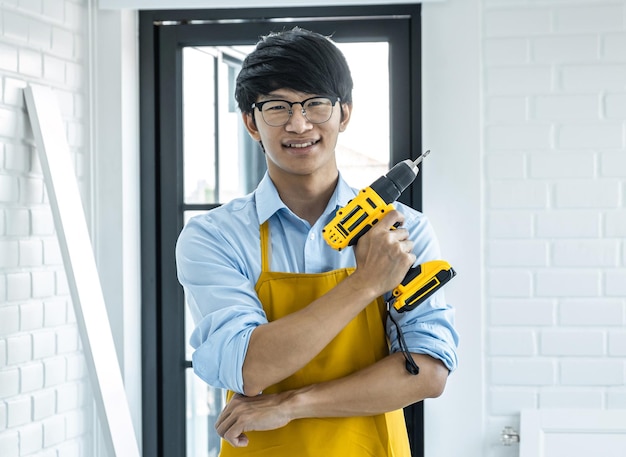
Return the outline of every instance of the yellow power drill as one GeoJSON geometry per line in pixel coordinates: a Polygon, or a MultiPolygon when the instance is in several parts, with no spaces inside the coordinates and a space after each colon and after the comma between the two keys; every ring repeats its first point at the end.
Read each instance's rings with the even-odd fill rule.
{"type": "MultiPolygon", "coordinates": [[[[397,164],[368,187],[361,190],[345,207],[338,209],[335,216],[322,230],[323,237],[329,245],[335,249],[340,250],[356,244],[359,238],[363,235],[377,223],[390,211],[394,209],[393,204],[404,190],[413,182],[419,170],[418,166],[431,151],[427,150],[414,161],[409,159],[403,161],[397,164]]],[[[456,275],[455,271],[448,262],[441,260],[432,260],[411,268],[401,283],[392,292],[393,307],[399,312],[409,311],[415,308],[456,275]]]]}

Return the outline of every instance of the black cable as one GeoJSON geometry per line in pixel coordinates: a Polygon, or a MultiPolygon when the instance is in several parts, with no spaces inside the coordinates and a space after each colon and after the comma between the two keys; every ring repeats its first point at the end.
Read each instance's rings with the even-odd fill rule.
{"type": "Polygon", "coordinates": [[[394,318],[391,312],[390,307],[390,302],[387,302],[387,308],[388,314],[391,320],[394,324],[396,328],[397,332],[399,345],[402,352],[406,361],[405,365],[406,369],[410,374],[415,375],[419,374],[419,366],[417,365],[408,349],[402,330],[398,323],[394,318]]]}

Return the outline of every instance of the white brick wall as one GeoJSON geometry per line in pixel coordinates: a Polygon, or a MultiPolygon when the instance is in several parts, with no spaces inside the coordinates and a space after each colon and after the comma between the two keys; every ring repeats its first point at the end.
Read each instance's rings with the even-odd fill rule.
{"type": "MultiPolygon", "coordinates": [[[[481,0],[482,9],[485,205],[487,332],[486,344],[487,428],[499,424],[518,425],[519,411],[524,408],[626,408],[626,0],[556,0],[481,0]]],[[[492,436],[485,440],[491,456],[517,455],[495,444],[492,436]]]]}
{"type": "Polygon", "coordinates": [[[75,158],[76,172],[79,177],[88,175],[82,168],[88,164],[85,147],[89,123],[84,105],[88,91],[86,73],[87,9],[92,0],[54,0],[18,1],[0,1],[0,456],[76,457],[94,455],[92,439],[94,435],[92,416],[93,400],[90,393],[85,365],[43,178],[23,101],[22,89],[28,81],[52,86],[57,93],[64,118],[69,143],[75,158]]]}
{"type": "MultiPolygon", "coordinates": [[[[522,407],[626,408],[626,84],[626,0],[472,0],[480,5],[480,17],[466,17],[481,22],[482,115],[484,232],[486,431],[483,441],[493,457],[515,456],[517,450],[502,448],[496,435],[504,424],[516,425],[522,407]]],[[[90,395],[70,301],[37,158],[33,150],[20,90],[26,80],[53,85],[60,101],[77,174],[85,190],[88,142],[85,8],[96,0],[0,1],[0,456],[91,456],[90,395]]]]}

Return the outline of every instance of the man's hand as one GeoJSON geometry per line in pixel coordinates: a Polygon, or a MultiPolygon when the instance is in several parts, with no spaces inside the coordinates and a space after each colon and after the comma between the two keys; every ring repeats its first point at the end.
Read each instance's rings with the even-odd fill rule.
{"type": "Polygon", "coordinates": [[[408,231],[401,227],[405,217],[398,210],[392,210],[381,221],[370,229],[365,235],[360,238],[354,249],[357,265],[355,275],[363,279],[366,284],[371,287],[376,286],[377,290],[377,295],[381,295],[391,290],[400,283],[416,259],[415,255],[412,251],[414,244],[408,237],[408,231]],[[395,229],[391,227],[400,227],[395,229]]]}
{"type": "Polygon", "coordinates": [[[285,392],[280,394],[260,395],[252,397],[247,397],[239,394],[235,394],[218,418],[215,426],[217,433],[234,447],[244,447],[248,445],[248,438],[244,432],[251,431],[273,430],[287,425],[292,419],[287,413],[289,409],[285,402],[290,393],[285,392]]]}

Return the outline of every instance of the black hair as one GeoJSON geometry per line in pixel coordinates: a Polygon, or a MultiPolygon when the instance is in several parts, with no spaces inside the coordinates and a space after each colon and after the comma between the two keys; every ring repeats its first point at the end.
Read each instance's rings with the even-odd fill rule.
{"type": "Polygon", "coordinates": [[[253,52],[246,57],[236,81],[235,98],[241,111],[248,114],[252,111],[251,105],[257,101],[258,96],[268,94],[275,90],[283,88],[313,94],[340,97],[342,103],[351,103],[353,83],[349,67],[343,54],[329,37],[297,27],[290,30],[275,32],[261,38],[253,52]]]}

